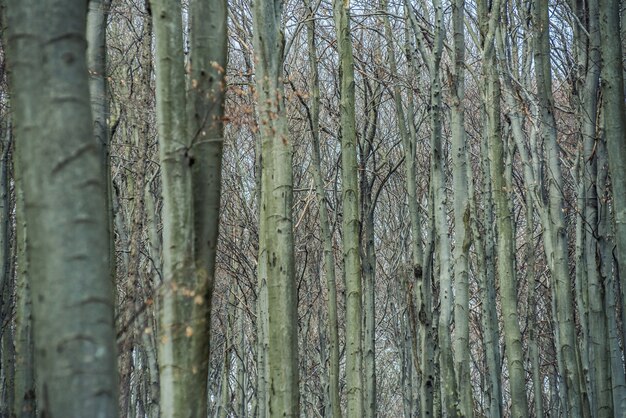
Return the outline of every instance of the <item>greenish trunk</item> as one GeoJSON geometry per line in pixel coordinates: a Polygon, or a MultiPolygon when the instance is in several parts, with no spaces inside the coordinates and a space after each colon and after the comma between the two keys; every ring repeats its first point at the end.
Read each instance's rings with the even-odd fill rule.
{"type": "Polygon", "coordinates": [[[598,250],[600,266],[600,275],[604,282],[605,296],[605,309],[607,317],[607,324],[609,359],[611,370],[612,395],[614,411],[626,410],[626,376],[623,372],[624,368],[621,351],[619,344],[617,313],[618,299],[616,289],[613,250],[615,245],[613,237],[614,232],[611,211],[611,206],[608,200],[603,198],[610,195],[610,187],[608,179],[608,160],[607,149],[605,140],[599,140],[597,150],[597,162],[598,166],[597,179],[599,201],[598,214],[599,218],[598,233],[599,237],[598,250]]]}
{"type": "Polygon", "coordinates": [[[50,2],[8,1],[7,6],[8,38],[8,57],[11,70],[11,86],[20,172],[18,176],[23,179],[25,219],[28,230],[28,266],[31,280],[37,387],[41,394],[38,408],[41,415],[52,417],[117,417],[113,305],[113,293],[109,257],[110,252],[105,196],[106,182],[98,145],[94,139],[85,50],[87,2],[81,1],[50,2]],[[45,16],[45,24],[39,20],[45,16]]]}
{"type": "Polygon", "coordinates": [[[364,417],[372,418],[377,416],[375,335],[375,292],[376,264],[374,220],[376,201],[371,196],[376,193],[373,189],[375,179],[368,171],[374,171],[372,155],[374,154],[373,146],[376,136],[378,125],[378,113],[380,105],[380,97],[379,90],[382,86],[377,82],[374,87],[370,80],[364,79],[364,120],[363,128],[359,150],[359,161],[364,169],[359,177],[361,212],[362,225],[361,230],[361,248],[363,295],[363,349],[364,417]]]}
{"type": "MultiPolygon", "coordinates": [[[[157,358],[157,343],[155,340],[155,319],[152,312],[146,312],[144,316],[144,321],[145,330],[150,330],[151,332],[144,331],[141,338],[146,355],[146,360],[148,368],[149,392],[148,416],[151,418],[158,418],[160,415],[160,387],[159,370],[157,358]]],[[[154,267],[150,273],[154,276],[158,275],[158,271],[162,271],[161,252],[162,245],[157,228],[156,202],[156,198],[150,190],[150,182],[147,182],[144,191],[144,200],[146,207],[145,229],[147,230],[148,240],[148,247],[150,256],[154,262],[154,267]]]]}
{"type": "Polygon", "coordinates": [[[205,388],[206,378],[201,382],[197,361],[206,361],[201,357],[204,350],[193,343],[192,336],[204,333],[203,296],[206,289],[201,287],[205,280],[200,280],[194,264],[193,210],[189,203],[192,196],[190,159],[188,153],[192,140],[187,136],[186,91],[182,44],[182,26],[180,4],[173,0],[158,0],[152,2],[152,10],[156,43],[156,81],[157,115],[163,195],[163,284],[159,290],[158,311],[158,350],[161,402],[161,413],[167,417],[186,417],[203,416],[206,412],[206,392],[198,389],[205,388]],[[196,296],[200,297],[200,304],[195,303],[196,296]]]}
{"type": "MultiPolygon", "coordinates": [[[[374,209],[371,199],[371,191],[370,187],[362,187],[362,200],[364,207],[363,215],[364,225],[364,255],[362,264],[363,272],[363,314],[364,318],[363,329],[364,333],[363,338],[363,347],[364,355],[363,362],[364,396],[365,417],[373,418],[377,416],[376,382],[375,333],[375,288],[376,256],[374,250],[374,209]]],[[[368,175],[362,174],[362,179],[369,183],[368,175]]]]}
{"type": "MultiPolygon", "coordinates": [[[[259,241],[258,285],[257,290],[258,294],[256,304],[257,322],[256,326],[257,334],[257,380],[256,385],[258,417],[260,418],[267,417],[269,412],[269,401],[268,394],[269,374],[268,358],[269,346],[268,323],[267,277],[266,267],[267,261],[267,253],[265,248],[264,229],[259,229],[260,234],[259,241]]],[[[262,208],[261,211],[262,219],[265,212],[262,208]]]]}
{"type": "Polygon", "coordinates": [[[210,316],[215,277],[215,265],[220,217],[222,153],[224,130],[224,116],[228,35],[227,30],[227,0],[204,1],[200,0],[191,0],[190,5],[191,21],[189,75],[187,134],[190,141],[190,147],[183,163],[189,166],[191,171],[191,196],[193,211],[193,251],[197,276],[196,295],[193,302],[198,316],[198,328],[194,327],[193,343],[194,367],[199,376],[193,380],[199,383],[197,394],[206,398],[211,320],[210,316]]]}
{"type": "Polygon", "coordinates": [[[261,145],[261,199],[262,213],[260,231],[263,235],[265,256],[261,256],[259,261],[265,263],[267,278],[268,336],[268,399],[270,416],[299,417],[297,313],[297,299],[295,278],[292,206],[293,201],[292,144],[288,135],[282,75],[284,40],[281,24],[283,2],[279,0],[257,0],[254,5],[254,38],[258,103],[259,130],[261,145]]]}
{"type": "Polygon", "coordinates": [[[572,290],[570,285],[567,234],[564,214],[563,181],[557,137],[552,89],[548,19],[548,0],[535,0],[533,17],[535,29],[535,73],[537,84],[540,130],[545,142],[547,158],[547,169],[549,176],[547,209],[549,214],[549,223],[543,226],[549,231],[550,240],[544,239],[545,251],[551,271],[555,294],[557,330],[559,337],[557,349],[562,357],[564,385],[564,389],[567,393],[568,414],[572,416],[590,416],[590,407],[580,370],[580,362],[575,328],[572,290]]]}
{"type": "MultiPolygon", "coordinates": [[[[16,297],[15,352],[15,398],[14,413],[16,417],[25,418],[34,418],[36,414],[34,347],[32,324],[32,304],[29,274],[26,256],[27,231],[24,216],[24,200],[21,178],[15,177],[16,221],[16,262],[17,266],[16,277],[16,297]]],[[[18,158],[14,162],[14,167],[16,174],[20,172],[18,158]]]]}
{"type": "Polygon", "coordinates": [[[197,1],[190,2],[191,25],[190,44],[190,80],[188,93],[183,50],[181,5],[174,0],[153,0],[152,5],[156,42],[157,115],[163,188],[163,270],[164,282],[159,294],[159,355],[161,406],[162,414],[168,417],[199,417],[207,414],[207,385],[210,332],[210,314],[219,214],[224,94],[223,78],[226,60],[226,2],[209,3],[197,1]]]}
{"type": "Polygon", "coordinates": [[[464,0],[455,0],[452,6],[452,17],[454,44],[454,67],[451,81],[452,85],[451,127],[452,131],[452,161],[455,245],[453,257],[454,261],[454,321],[455,325],[453,338],[454,360],[459,396],[459,415],[463,417],[473,417],[473,409],[472,385],[462,383],[470,381],[470,363],[469,302],[469,253],[471,241],[469,191],[471,187],[468,178],[468,151],[465,132],[465,116],[464,112],[465,82],[464,66],[465,66],[464,0]]]}
{"type": "Polygon", "coordinates": [[[600,41],[598,4],[594,2],[588,5],[588,17],[589,41],[587,72],[581,97],[583,150],[582,182],[584,186],[585,198],[584,212],[586,225],[584,246],[588,303],[588,317],[589,349],[592,389],[592,410],[596,412],[596,417],[610,417],[614,415],[613,408],[607,316],[605,308],[606,280],[601,276],[599,255],[598,228],[600,220],[598,187],[604,187],[596,183],[598,177],[596,123],[597,118],[600,69],[600,41]]]}
{"type": "Polygon", "coordinates": [[[543,381],[540,366],[540,357],[537,333],[537,324],[539,316],[537,310],[537,294],[536,290],[539,285],[539,276],[536,270],[536,249],[534,236],[535,232],[534,211],[534,207],[532,195],[528,193],[525,198],[526,208],[526,226],[525,231],[526,243],[526,272],[527,298],[528,336],[528,347],[530,364],[532,379],[532,385],[534,400],[534,406],[533,410],[536,417],[544,417],[543,398],[543,381]]]}
{"type": "MultiPolygon", "coordinates": [[[[434,250],[434,243],[432,239],[426,239],[427,245],[423,250],[421,238],[422,234],[419,217],[415,162],[417,142],[417,133],[414,121],[407,120],[410,135],[404,145],[405,163],[407,182],[407,192],[412,240],[412,260],[414,281],[415,306],[413,306],[413,295],[408,296],[408,301],[411,324],[415,339],[419,341],[419,348],[422,357],[418,356],[418,344],[416,340],[413,344],[413,360],[417,369],[419,392],[419,410],[424,417],[434,416],[434,404],[436,379],[435,362],[435,348],[437,341],[433,311],[432,283],[433,275],[432,255],[434,250]]],[[[417,75],[418,66],[413,53],[410,40],[408,25],[405,33],[406,41],[405,47],[410,73],[417,75]]],[[[415,24],[415,15],[409,3],[405,1],[405,14],[411,23],[413,34],[420,46],[425,41],[419,37],[415,24]]],[[[408,106],[408,115],[415,115],[413,96],[409,95],[408,106]]],[[[430,223],[427,231],[430,238],[433,234],[433,217],[429,215],[430,223]]]]}
{"type": "MultiPolygon", "coordinates": [[[[405,357],[403,364],[403,378],[408,381],[409,386],[403,386],[406,390],[405,399],[405,416],[410,416],[412,412],[417,406],[413,398],[412,385],[419,386],[419,378],[415,383],[413,377],[419,374],[414,371],[430,375],[429,371],[424,369],[420,366],[417,354],[418,326],[417,314],[415,304],[414,295],[418,294],[421,301],[423,297],[423,254],[416,182],[415,154],[416,142],[415,128],[413,122],[407,120],[402,102],[403,96],[398,83],[394,83],[392,92],[395,106],[398,129],[402,142],[409,214],[409,227],[411,232],[410,243],[410,268],[403,285],[407,294],[405,298],[408,311],[408,321],[402,321],[405,334],[408,338],[403,347],[403,353],[405,357]],[[412,351],[414,355],[409,355],[412,351]]],[[[387,14],[382,15],[385,32],[385,36],[389,45],[388,52],[388,63],[392,77],[397,78],[398,74],[392,28],[387,14]]],[[[382,10],[388,10],[387,0],[380,0],[380,6],[382,10]]],[[[406,44],[407,58],[412,67],[410,48],[406,44]]],[[[413,115],[413,105],[412,98],[409,98],[409,114],[413,115]]],[[[429,408],[428,403],[424,401],[425,408],[429,408]]]]}
{"type": "MultiPolygon", "coordinates": [[[[256,345],[257,353],[257,379],[256,383],[257,405],[257,417],[262,418],[268,417],[269,412],[269,391],[268,387],[269,383],[269,370],[268,359],[269,345],[268,322],[268,305],[267,282],[267,251],[265,223],[259,221],[259,246],[257,276],[258,275],[256,308],[257,320],[256,324],[257,338],[256,345]]],[[[264,175],[261,169],[261,145],[260,141],[256,141],[256,157],[255,166],[257,175],[255,179],[256,181],[256,190],[258,206],[258,215],[260,220],[266,219],[266,206],[262,204],[262,189],[261,184],[264,175]]]]}
{"type": "Polygon", "coordinates": [[[106,36],[107,16],[112,0],[89,0],[86,35],[87,41],[87,63],[89,75],[89,85],[93,122],[93,131],[95,140],[101,149],[101,155],[106,185],[108,227],[110,250],[109,259],[111,263],[111,280],[115,284],[115,244],[114,225],[110,153],[110,136],[109,121],[110,117],[106,67],[106,36]]]}
{"type": "MultiPolygon", "coordinates": [[[[440,74],[440,66],[443,47],[443,8],[440,0],[433,0],[434,18],[434,37],[432,48],[419,27],[414,11],[409,11],[409,18],[420,54],[427,66],[431,84],[430,91],[430,117],[432,150],[431,159],[431,184],[433,196],[434,226],[434,236],[437,247],[439,266],[439,286],[440,312],[437,323],[437,329],[439,356],[441,398],[443,414],[449,417],[454,417],[458,415],[458,383],[455,375],[450,326],[452,321],[453,303],[449,234],[446,216],[447,212],[444,171],[445,159],[443,155],[442,110],[442,92],[440,74]]],[[[422,289],[422,304],[429,295],[425,294],[427,282],[422,289]]],[[[425,377],[427,385],[430,380],[431,373],[425,377]]],[[[406,2],[406,8],[413,8],[410,4],[406,2]]],[[[428,353],[422,355],[428,357],[428,353]]],[[[428,407],[431,401],[427,401],[428,407]]],[[[426,415],[430,411],[424,411],[426,415]]]]}
{"type": "Polygon", "coordinates": [[[309,62],[311,73],[311,95],[310,118],[313,151],[312,155],[313,161],[312,168],[316,191],[316,195],[319,208],[320,227],[323,243],[324,265],[324,272],[328,296],[328,310],[327,329],[330,354],[328,372],[330,411],[332,417],[341,418],[340,389],[339,383],[340,373],[339,365],[340,361],[338,328],[337,295],[336,279],[332,235],[327,207],[321,168],[319,120],[320,106],[320,89],[317,52],[316,48],[314,11],[309,0],[305,1],[310,17],[307,21],[307,34],[309,62]]]}
{"type": "Polygon", "coordinates": [[[614,0],[600,0],[599,4],[600,14],[601,52],[602,66],[601,75],[602,81],[601,85],[603,114],[603,123],[608,153],[608,159],[612,190],[615,226],[615,239],[617,246],[617,266],[619,273],[619,287],[621,291],[620,298],[622,317],[622,342],[626,341],[626,288],[626,232],[626,151],[626,122],[624,98],[624,69],[622,63],[623,56],[621,43],[616,41],[620,36],[620,1],[614,0]]]}
{"type": "Polygon", "coordinates": [[[481,3],[480,8],[483,49],[483,63],[484,97],[487,114],[487,124],[486,131],[489,159],[489,168],[491,180],[491,190],[495,207],[495,223],[497,230],[497,273],[500,286],[499,290],[501,299],[506,360],[509,371],[509,378],[511,402],[511,417],[528,417],[528,405],[526,390],[523,348],[517,308],[517,281],[515,263],[514,231],[512,222],[511,197],[512,185],[506,180],[505,163],[506,153],[500,118],[501,87],[496,67],[495,50],[496,22],[494,17],[500,13],[500,5],[496,2],[490,7],[485,3],[481,3]]]}
{"type": "Polygon", "coordinates": [[[438,244],[437,249],[439,264],[439,289],[440,309],[438,325],[439,358],[442,411],[446,417],[457,417],[461,412],[458,405],[459,399],[458,391],[459,385],[456,379],[450,327],[452,320],[453,308],[452,273],[450,251],[449,232],[447,222],[447,211],[445,181],[445,158],[443,153],[442,110],[442,91],[439,71],[443,46],[443,7],[440,0],[432,0],[435,13],[435,29],[433,53],[433,57],[429,66],[431,84],[430,103],[432,155],[431,162],[435,228],[435,239],[438,244]]]}
{"type": "MultiPolygon", "coordinates": [[[[485,353],[486,379],[485,394],[487,415],[494,418],[499,418],[502,414],[502,404],[500,340],[496,302],[495,267],[495,245],[493,203],[491,189],[487,138],[485,134],[481,143],[481,164],[483,175],[480,195],[476,195],[473,188],[469,188],[471,231],[475,249],[481,305],[481,324],[483,328],[483,337],[482,341],[485,353]],[[479,196],[487,210],[483,212],[482,218],[479,219],[476,208],[480,206],[478,200],[479,196]],[[479,226],[481,222],[484,226],[482,232],[479,226]]],[[[468,164],[468,179],[472,176],[471,166],[468,164]]]]}
{"type": "Polygon", "coordinates": [[[500,114],[500,89],[494,69],[495,62],[491,62],[491,68],[486,76],[486,99],[488,104],[488,132],[490,167],[492,182],[492,192],[494,200],[496,213],[497,241],[497,268],[502,304],[503,327],[510,386],[512,408],[511,413],[513,417],[528,417],[528,406],[525,388],[525,376],[522,343],[517,310],[517,283],[514,264],[514,241],[511,214],[509,203],[510,199],[508,190],[512,187],[505,182],[504,151],[504,145],[501,137],[500,114]]]}
{"type": "Polygon", "coordinates": [[[350,29],[349,2],[344,0],[333,0],[333,13],[339,54],[340,88],[341,163],[342,171],[341,177],[343,213],[342,223],[343,235],[343,257],[346,288],[346,381],[347,417],[360,417],[364,415],[362,365],[363,352],[362,345],[362,294],[359,231],[359,197],[356,141],[354,62],[350,29]]]}
{"type": "MultiPolygon", "coordinates": [[[[16,288],[18,284],[13,273],[14,267],[11,238],[12,233],[10,225],[11,210],[10,187],[10,150],[11,146],[10,123],[6,123],[2,128],[4,132],[0,140],[0,273],[0,317],[0,338],[1,342],[0,351],[0,368],[3,380],[2,387],[0,414],[10,415],[15,408],[16,396],[22,395],[16,393],[16,375],[22,372],[15,365],[17,357],[16,348],[17,339],[20,331],[17,327],[21,325],[30,326],[23,323],[18,324],[14,314],[16,307],[16,288]]],[[[32,362],[25,367],[33,367],[32,362]]]]}

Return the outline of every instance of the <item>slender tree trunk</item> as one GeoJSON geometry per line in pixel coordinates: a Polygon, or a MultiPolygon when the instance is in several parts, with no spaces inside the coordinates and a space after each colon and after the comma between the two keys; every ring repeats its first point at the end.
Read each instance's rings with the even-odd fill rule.
{"type": "MultiPolygon", "coordinates": [[[[607,318],[607,325],[609,358],[611,370],[611,375],[613,406],[614,411],[626,410],[626,376],[624,372],[624,364],[622,360],[622,352],[619,345],[617,318],[618,295],[616,289],[613,249],[615,244],[612,235],[614,231],[611,213],[610,194],[610,188],[608,178],[608,159],[606,143],[600,129],[597,151],[597,160],[598,168],[596,184],[598,185],[598,207],[599,223],[598,228],[599,242],[598,246],[600,267],[600,275],[603,281],[605,290],[605,307],[607,318]]],[[[602,113],[598,119],[601,120],[602,113]]]]}
{"type": "Polygon", "coordinates": [[[15,377],[20,371],[15,367],[16,353],[14,340],[18,337],[17,326],[21,325],[16,322],[13,314],[16,304],[15,296],[17,283],[12,270],[13,261],[11,241],[12,237],[10,223],[11,206],[10,195],[10,131],[10,124],[6,123],[2,128],[4,131],[1,138],[0,159],[0,298],[0,313],[1,317],[0,324],[0,336],[1,342],[0,351],[2,376],[3,378],[0,414],[10,415],[14,409],[16,396],[15,377]]]}
{"type": "MultiPolygon", "coordinates": [[[[420,340],[421,359],[417,354],[417,348],[414,343],[414,361],[419,370],[418,374],[420,399],[420,411],[423,417],[435,416],[436,379],[435,362],[435,348],[437,344],[437,337],[433,307],[433,265],[432,258],[434,250],[432,210],[428,212],[430,217],[427,242],[426,248],[422,249],[420,220],[418,210],[417,189],[415,175],[415,160],[417,144],[417,134],[415,125],[413,121],[407,121],[411,139],[405,146],[405,159],[407,174],[407,195],[409,206],[409,214],[411,221],[413,269],[415,280],[415,316],[419,319],[418,327],[412,327],[420,340]]],[[[410,22],[413,33],[419,47],[424,45],[424,39],[420,37],[415,25],[415,15],[409,3],[405,1],[405,14],[410,22]]],[[[416,75],[418,67],[411,49],[409,31],[407,27],[406,35],[406,51],[407,59],[411,72],[416,75]]],[[[408,114],[412,116],[414,112],[413,98],[409,94],[408,107],[408,114]]],[[[420,47],[420,52],[424,60],[428,63],[427,54],[420,47]]],[[[410,312],[412,307],[412,298],[408,297],[410,312]]]]}
{"type": "MultiPolygon", "coordinates": [[[[402,140],[407,196],[409,212],[409,226],[411,233],[410,251],[411,263],[411,268],[406,280],[407,292],[406,298],[408,313],[408,324],[404,321],[404,326],[409,328],[406,332],[410,338],[405,350],[409,353],[412,346],[415,355],[407,357],[406,362],[410,367],[406,377],[412,384],[413,368],[419,369],[419,374],[426,377],[427,382],[431,373],[427,367],[420,366],[417,354],[418,322],[413,289],[419,301],[424,300],[423,254],[417,192],[415,155],[416,151],[416,136],[413,132],[415,129],[412,121],[408,121],[404,111],[402,94],[398,82],[394,80],[393,89],[393,96],[399,133],[402,140]]],[[[394,79],[398,77],[398,73],[392,28],[387,14],[383,14],[383,22],[385,30],[385,36],[389,45],[388,52],[388,62],[391,74],[394,79]]],[[[426,319],[426,315],[430,315],[430,307],[427,313],[422,307],[422,303],[418,303],[420,310],[420,318],[426,319]]],[[[427,410],[432,410],[432,403],[422,399],[423,412],[427,410]]],[[[388,11],[388,5],[386,0],[380,0],[381,10],[388,11]]],[[[412,54],[407,44],[406,48],[409,64],[412,59],[412,54]]],[[[409,115],[413,116],[412,98],[409,98],[409,115]]],[[[411,406],[412,402],[409,402],[406,414],[410,415],[413,408],[411,406]]],[[[424,352],[422,358],[427,356],[424,352]]],[[[421,320],[419,326],[423,326],[421,320]]],[[[424,329],[421,334],[425,334],[424,329]]]]}
{"type": "Polygon", "coordinates": [[[585,199],[584,214],[586,227],[584,241],[585,267],[589,308],[588,315],[589,350],[592,385],[592,410],[596,412],[597,417],[613,417],[613,407],[609,352],[609,341],[605,303],[605,282],[601,276],[598,241],[599,210],[599,200],[596,181],[598,176],[596,125],[598,107],[597,102],[600,72],[600,41],[598,4],[592,1],[588,6],[588,31],[589,35],[586,72],[582,94],[581,111],[583,150],[582,182],[584,186],[585,199]]]}
{"type": "MultiPolygon", "coordinates": [[[[443,47],[443,7],[440,0],[433,0],[434,18],[434,37],[432,50],[428,50],[429,44],[419,26],[414,12],[409,11],[410,21],[422,58],[427,64],[431,84],[430,93],[430,113],[432,150],[431,159],[431,185],[433,190],[435,238],[439,263],[439,284],[440,314],[438,319],[439,365],[441,369],[441,386],[442,406],[444,415],[451,417],[458,416],[458,387],[455,374],[450,330],[453,308],[453,299],[451,271],[449,233],[447,223],[447,211],[444,175],[445,159],[443,155],[442,135],[442,94],[440,74],[440,66],[443,47]]],[[[407,3],[406,7],[410,9],[411,5],[407,3]]]]}
{"type": "Polygon", "coordinates": [[[487,70],[487,82],[486,99],[489,104],[488,109],[488,128],[490,167],[492,182],[492,191],[494,198],[496,214],[497,238],[497,266],[502,306],[504,336],[511,391],[512,417],[528,417],[528,407],[525,388],[525,372],[523,366],[522,342],[517,311],[517,283],[514,265],[514,241],[508,191],[511,186],[504,181],[504,148],[501,136],[499,104],[500,98],[499,85],[493,67],[495,63],[491,61],[491,70],[487,70]]]}
{"type": "Polygon", "coordinates": [[[536,252],[534,235],[535,233],[534,208],[533,197],[529,192],[526,196],[526,226],[525,230],[526,242],[526,267],[527,295],[528,339],[528,347],[534,399],[534,416],[539,417],[544,416],[543,397],[543,382],[540,365],[540,356],[537,335],[537,321],[538,317],[537,306],[537,295],[536,290],[538,286],[539,278],[536,269],[536,252]]]}
{"type": "Polygon", "coordinates": [[[110,252],[109,259],[111,263],[111,280],[115,283],[115,245],[111,174],[110,155],[109,103],[106,68],[106,38],[107,16],[112,0],[89,0],[87,19],[87,63],[89,75],[89,86],[93,119],[93,131],[96,142],[100,147],[104,173],[106,180],[106,193],[110,252]]]}
{"type": "MultiPolygon", "coordinates": [[[[502,414],[502,404],[500,340],[496,302],[495,265],[495,244],[493,202],[491,190],[491,180],[488,151],[487,136],[484,134],[481,146],[481,163],[483,174],[481,189],[481,194],[475,195],[473,186],[469,188],[470,202],[471,206],[470,211],[471,224],[474,246],[476,253],[479,287],[482,307],[481,312],[481,324],[483,328],[483,347],[485,354],[486,376],[486,389],[488,409],[488,417],[499,418],[502,414]],[[478,197],[480,197],[485,207],[482,218],[479,220],[476,208],[479,206],[478,197]],[[483,232],[479,228],[480,222],[485,226],[483,232]]],[[[468,164],[468,171],[472,168],[468,164]]],[[[467,178],[472,178],[470,173],[467,178]]]]}
{"type": "Polygon", "coordinates": [[[549,181],[548,191],[549,197],[548,209],[551,229],[551,239],[545,249],[552,275],[555,289],[557,329],[560,341],[557,347],[562,356],[564,369],[564,383],[567,389],[568,401],[568,413],[574,416],[590,416],[589,406],[580,372],[579,355],[577,347],[573,307],[573,298],[569,276],[567,236],[564,214],[564,205],[562,193],[563,179],[558,149],[550,66],[550,53],[548,19],[548,2],[544,0],[535,0],[534,6],[535,42],[535,72],[539,101],[539,117],[542,133],[544,137],[548,161],[549,181]]]}
{"type": "Polygon", "coordinates": [[[376,202],[371,196],[376,193],[373,189],[375,177],[368,173],[376,171],[373,146],[378,126],[378,110],[380,106],[380,82],[373,86],[369,80],[364,79],[364,120],[361,142],[358,148],[361,174],[359,178],[361,215],[361,249],[363,292],[363,355],[364,411],[365,417],[372,418],[377,416],[375,333],[375,292],[376,264],[374,220],[376,202]]]}
{"type": "Polygon", "coordinates": [[[321,168],[319,118],[320,108],[320,91],[318,65],[315,34],[315,15],[309,0],[305,0],[305,4],[308,8],[309,16],[307,23],[307,34],[309,62],[311,73],[311,92],[310,121],[312,138],[313,160],[312,168],[319,210],[320,226],[323,242],[324,268],[328,297],[328,310],[327,329],[329,345],[329,387],[330,413],[332,417],[341,418],[340,390],[339,383],[340,372],[339,367],[340,358],[339,347],[336,276],[332,237],[321,168]]]}
{"type": "Polygon", "coordinates": [[[465,417],[473,417],[473,410],[472,385],[461,383],[470,381],[469,300],[469,251],[471,242],[468,168],[464,110],[465,86],[464,66],[465,66],[464,0],[455,0],[452,6],[452,17],[454,44],[454,68],[452,76],[452,104],[451,109],[453,194],[454,208],[454,228],[456,244],[454,250],[454,285],[455,291],[454,318],[455,326],[453,344],[456,379],[459,384],[459,415],[465,417]]]}
{"type": "Polygon", "coordinates": [[[522,340],[517,309],[517,280],[515,272],[515,259],[514,236],[510,203],[510,192],[513,186],[505,179],[505,150],[500,119],[500,107],[501,93],[495,58],[495,44],[496,20],[493,16],[497,16],[501,10],[497,1],[489,8],[486,3],[482,3],[480,8],[483,49],[483,77],[485,84],[484,96],[487,112],[487,135],[492,194],[495,205],[497,236],[497,269],[502,305],[503,327],[511,397],[511,417],[527,417],[528,413],[522,340]]]}
{"type": "Polygon", "coordinates": [[[452,321],[453,306],[452,273],[450,258],[450,249],[449,234],[447,222],[447,212],[444,170],[445,158],[443,154],[442,109],[442,94],[440,74],[440,64],[443,46],[443,7],[440,0],[433,0],[435,27],[433,57],[430,67],[431,92],[430,97],[432,155],[431,159],[432,181],[434,204],[435,232],[439,265],[439,286],[440,312],[438,325],[439,357],[439,366],[441,370],[441,383],[442,411],[446,417],[457,417],[460,413],[459,409],[458,384],[455,376],[450,326],[452,321]]]}
{"type": "Polygon", "coordinates": [[[359,197],[356,146],[355,99],[354,64],[350,27],[349,1],[333,0],[333,10],[339,55],[340,85],[340,105],[342,189],[343,216],[342,220],[343,236],[343,255],[346,292],[346,375],[347,415],[351,417],[360,417],[364,415],[362,368],[362,303],[361,264],[359,248],[359,197]]]}

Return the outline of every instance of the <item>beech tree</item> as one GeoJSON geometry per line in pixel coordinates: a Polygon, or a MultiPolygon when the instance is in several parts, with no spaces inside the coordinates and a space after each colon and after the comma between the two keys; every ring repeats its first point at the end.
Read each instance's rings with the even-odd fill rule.
{"type": "MultiPolygon", "coordinates": [[[[26,253],[33,304],[33,329],[38,400],[38,413],[53,417],[58,416],[80,417],[89,411],[99,416],[117,417],[113,311],[114,307],[110,267],[106,207],[106,180],[99,148],[93,134],[85,44],[87,2],[8,2],[6,3],[7,47],[16,137],[16,153],[23,193],[24,222],[27,226],[26,253]]],[[[33,412],[19,400],[26,414],[33,412]]],[[[22,392],[19,396],[33,396],[22,392]]]]}
{"type": "Polygon", "coordinates": [[[157,119],[159,128],[160,156],[163,184],[163,244],[164,248],[163,267],[164,282],[160,290],[159,308],[159,363],[161,403],[161,413],[168,417],[204,416],[206,412],[210,329],[210,311],[214,282],[215,258],[219,213],[224,91],[223,77],[226,60],[226,2],[218,1],[210,5],[199,1],[190,3],[191,31],[190,79],[187,84],[184,67],[182,18],[180,4],[176,1],[152,1],[152,10],[156,39],[157,119]]]}

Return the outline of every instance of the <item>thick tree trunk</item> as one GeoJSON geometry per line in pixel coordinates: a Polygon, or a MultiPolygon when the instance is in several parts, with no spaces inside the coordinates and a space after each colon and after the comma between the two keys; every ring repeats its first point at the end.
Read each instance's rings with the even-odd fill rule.
{"type": "MultiPolygon", "coordinates": [[[[16,262],[17,266],[16,275],[16,290],[15,360],[16,369],[15,376],[15,398],[14,413],[16,417],[25,418],[34,418],[36,413],[35,369],[34,358],[34,347],[32,323],[32,304],[29,274],[26,253],[27,231],[24,216],[24,199],[21,178],[15,177],[15,195],[16,205],[15,209],[16,219],[16,262]]],[[[14,158],[14,167],[16,174],[22,172],[19,168],[19,158],[14,158]]]]}
{"type": "Polygon", "coordinates": [[[626,151],[626,113],[624,101],[624,73],[622,43],[615,40],[620,39],[620,22],[619,18],[621,2],[616,0],[600,0],[599,4],[600,14],[601,52],[602,65],[601,74],[601,81],[604,132],[605,132],[611,181],[615,224],[615,239],[617,246],[617,261],[619,284],[621,290],[622,334],[622,342],[626,341],[626,279],[626,151]]]}
{"type": "Polygon", "coordinates": [[[207,411],[207,385],[210,332],[210,311],[215,265],[215,252],[218,230],[224,95],[223,77],[226,63],[226,3],[221,1],[211,3],[192,1],[190,5],[191,20],[190,89],[187,97],[182,36],[181,4],[172,0],[153,0],[152,7],[156,40],[157,112],[163,185],[163,198],[164,284],[160,290],[159,321],[159,359],[162,405],[162,413],[168,417],[194,417],[205,416],[207,411]]]}
{"type": "Polygon", "coordinates": [[[20,172],[23,181],[25,218],[28,229],[28,264],[32,280],[34,341],[37,355],[36,374],[41,395],[38,407],[40,414],[51,417],[117,416],[113,308],[105,193],[106,183],[98,146],[93,137],[85,48],[87,3],[83,1],[48,2],[8,1],[7,5],[8,33],[8,57],[10,61],[12,93],[20,172]],[[45,25],[39,19],[45,17],[45,25]]]}
{"type": "Polygon", "coordinates": [[[262,214],[260,232],[263,236],[266,258],[259,260],[266,263],[269,349],[268,354],[269,379],[268,384],[269,416],[299,417],[297,313],[297,299],[295,278],[292,206],[293,181],[292,176],[292,143],[288,136],[282,76],[284,37],[281,27],[282,0],[257,0],[254,5],[254,38],[259,122],[261,146],[261,196],[262,214]]]}

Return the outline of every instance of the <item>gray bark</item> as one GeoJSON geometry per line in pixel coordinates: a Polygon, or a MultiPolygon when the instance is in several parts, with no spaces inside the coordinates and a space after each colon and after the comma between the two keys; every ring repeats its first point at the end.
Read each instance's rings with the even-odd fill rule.
{"type": "Polygon", "coordinates": [[[309,15],[307,23],[307,35],[309,62],[312,77],[311,88],[310,120],[313,152],[313,163],[312,168],[319,208],[320,227],[323,241],[324,265],[324,274],[326,278],[326,284],[328,295],[328,308],[327,329],[329,345],[329,363],[328,372],[330,411],[332,417],[341,418],[340,389],[339,384],[340,372],[339,365],[340,359],[339,346],[336,279],[332,235],[326,201],[326,197],[321,170],[320,135],[319,117],[320,109],[320,92],[318,63],[315,34],[315,14],[309,0],[305,0],[309,15]]]}
{"type": "Polygon", "coordinates": [[[33,322],[36,357],[36,374],[41,396],[38,405],[40,414],[51,417],[117,417],[113,308],[113,296],[109,258],[106,205],[106,181],[98,147],[93,137],[85,48],[87,3],[82,1],[54,1],[45,3],[26,1],[8,1],[7,6],[8,36],[8,56],[11,68],[11,82],[20,173],[23,180],[25,217],[28,228],[28,261],[33,299],[33,322]],[[46,19],[45,25],[38,19],[44,15],[46,19]]]}
{"type": "Polygon", "coordinates": [[[451,79],[452,89],[451,123],[452,135],[452,162],[454,217],[455,246],[453,255],[454,269],[454,318],[455,326],[453,338],[454,360],[457,382],[459,382],[459,415],[465,417],[473,417],[473,409],[472,386],[461,382],[470,382],[469,286],[469,252],[471,243],[469,194],[470,186],[468,179],[468,150],[466,141],[464,104],[465,94],[465,47],[464,16],[465,0],[455,0],[452,6],[452,18],[454,43],[453,50],[454,67],[451,79]]]}
{"type": "Polygon", "coordinates": [[[256,64],[256,76],[258,99],[258,111],[261,147],[261,197],[262,213],[260,231],[264,241],[265,258],[261,255],[259,261],[265,263],[267,278],[268,336],[269,345],[268,356],[269,379],[268,384],[269,416],[297,417],[299,413],[299,386],[297,322],[297,299],[295,277],[292,205],[293,201],[292,144],[288,135],[282,76],[284,45],[284,36],[281,26],[283,2],[279,0],[257,0],[254,5],[254,40],[256,64]]]}
{"type": "Polygon", "coordinates": [[[363,352],[362,343],[362,294],[359,231],[359,195],[356,146],[354,61],[350,28],[349,2],[344,0],[333,0],[333,14],[339,54],[340,86],[340,105],[342,188],[343,217],[342,221],[343,237],[343,257],[346,288],[346,375],[347,417],[360,417],[364,415],[362,365],[363,352]]]}

